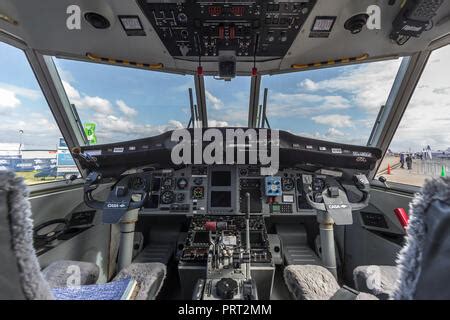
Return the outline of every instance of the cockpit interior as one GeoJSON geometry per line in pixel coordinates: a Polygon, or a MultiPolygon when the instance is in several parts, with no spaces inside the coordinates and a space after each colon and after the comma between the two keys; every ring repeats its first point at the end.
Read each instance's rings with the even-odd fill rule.
{"type": "Polygon", "coordinates": [[[439,228],[427,224],[428,240],[415,261],[412,256],[414,231],[420,216],[410,217],[423,209],[449,214],[450,130],[449,110],[450,80],[446,66],[450,60],[450,2],[439,0],[291,0],[269,1],[159,0],[0,0],[0,85],[0,248],[6,259],[0,269],[0,299],[114,300],[119,299],[164,300],[341,300],[450,299],[449,282],[430,279],[434,260],[448,267],[435,250],[426,251],[439,228]],[[421,266],[411,264],[427,257],[421,266]],[[443,197],[427,197],[427,192],[443,197]]]}

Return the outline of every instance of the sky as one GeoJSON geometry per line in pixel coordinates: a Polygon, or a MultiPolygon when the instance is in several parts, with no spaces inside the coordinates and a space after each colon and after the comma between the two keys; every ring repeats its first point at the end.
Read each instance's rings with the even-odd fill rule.
{"type": "MultiPolygon", "coordinates": [[[[300,135],[353,144],[366,144],[379,109],[386,101],[401,62],[401,59],[388,61],[262,77],[260,103],[264,87],[269,89],[267,112],[272,129],[281,129],[300,135]]],[[[96,124],[96,132],[99,143],[115,142],[155,135],[166,131],[185,127],[190,119],[188,88],[194,88],[193,77],[59,59],[54,58],[55,62],[70,102],[75,105],[83,123],[92,122],[96,124]]],[[[23,53],[18,49],[0,43],[0,109],[0,143],[19,143],[21,138],[26,148],[54,148],[60,134],[46,102],[23,53]]],[[[450,45],[433,53],[391,145],[392,151],[417,151],[429,145],[435,150],[450,148],[450,74],[450,45]]],[[[220,81],[206,76],[205,83],[209,126],[247,126],[250,85],[250,77],[238,77],[229,82],[220,81]]]]}

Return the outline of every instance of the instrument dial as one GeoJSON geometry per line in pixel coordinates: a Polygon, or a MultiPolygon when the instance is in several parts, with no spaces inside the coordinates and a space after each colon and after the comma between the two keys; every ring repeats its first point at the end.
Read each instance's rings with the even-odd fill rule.
{"type": "Polygon", "coordinates": [[[203,178],[201,177],[196,177],[194,180],[194,184],[196,185],[200,185],[203,184],[203,178]]]}
{"type": "Polygon", "coordinates": [[[185,189],[187,187],[188,183],[187,179],[185,178],[180,178],[179,180],[178,178],[177,185],[179,189],[185,189]]]}
{"type": "Polygon", "coordinates": [[[285,191],[291,191],[293,190],[295,186],[294,184],[294,180],[291,178],[282,178],[282,190],[285,191]]]}
{"type": "Polygon", "coordinates": [[[174,180],[171,178],[167,178],[165,179],[164,179],[162,187],[163,189],[168,190],[173,189],[174,184],[174,180]]]}
{"type": "Polygon", "coordinates": [[[161,194],[161,203],[164,204],[170,204],[174,202],[175,196],[173,192],[171,191],[166,191],[161,194]]]}
{"type": "Polygon", "coordinates": [[[131,181],[131,189],[136,190],[144,190],[146,186],[146,182],[144,178],[137,176],[138,177],[134,177],[131,181]]]}
{"type": "Polygon", "coordinates": [[[248,169],[246,168],[241,168],[239,171],[240,176],[247,176],[248,174],[248,169]]]}
{"type": "Polygon", "coordinates": [[[179,202],[183,202],[185,199],[185,194],[183,193],[177,193],[176,197],[176,201],[179,202]]]}
{"type": "Polygon", "coordinates": [[[199,187],[194,187],[192,190],[192,199],[203,199],[204,197],[204,187],[198,186],[199,187]]]}

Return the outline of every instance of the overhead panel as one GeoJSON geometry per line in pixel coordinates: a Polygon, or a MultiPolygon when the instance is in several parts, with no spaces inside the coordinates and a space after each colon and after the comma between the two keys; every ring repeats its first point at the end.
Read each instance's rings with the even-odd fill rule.
{"type": "Polygon", "coordinates": [[[139,0],[138,3],[170,54],[176,57],[213,56],[219,56],[221,51],[233,51],[237,57],[251,56],[278,57],[285,56],[316,3],[316,0],[309,1],[285,2],[247,1],[171,1],[160,2],[144,0],[139,0]]]}

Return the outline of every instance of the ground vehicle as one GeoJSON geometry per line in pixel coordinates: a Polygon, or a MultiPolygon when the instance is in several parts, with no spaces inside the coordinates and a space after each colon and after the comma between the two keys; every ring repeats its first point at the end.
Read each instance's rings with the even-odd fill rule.
{"type": "MultiPolygon", "coordinates": [[[[84,179],[94,172],[115,180],[114,191],[121,192],[125,202],[116,201],[106,182],[96,189],[105,197],[112,197],[106,204],[90,203],[96,224],[71,238],[56,242],[40,256],[42,266],[61,258],[96,261],[98,253],[104,258],[101,262],[103,282],[115,271],[118,248],[110,243],[119,239],[104,222],[118,222],[116,215],[122,205],[128,208],[132,196],[142,196],[136,237],[139,259],[159,259],[174,269],[162,298],[178,298],[175,288],[182,288],[186,298],[192,296],[196,280],[205,276],[205,248],[209,241],[206,221],[243,227],[248,202],[254,217],[254,270],[260,297],[277,299],[290,297],[283,283],[282,272],[285,265],[297,263],[296,250],[304,250],[316,262],[320,244],[315,212],[309,200],[319,201],[318,194],[337,186],[351,194],[355,203],[366,200],[352,178],[361,173],[368,177],[372,188],[369,204],[352,215],[354,224],[343,223],[336,228],[336,244],[341,254],[338,272],[341,280],[351,285],[353,268],[367,264],[393,264],[405,232],[393,209],[407,206],[417,188],[379,182],[375,177],[385,155],[420,79],[432,53],[449,44],[449,26],[445,19],[449,6],[445,2],[436,14],[434,27],[404,43],[391,40],[392,23],[402,12],[401,3],[378,2],[382,10],[381,29],[369,29],[356,17],[371,5],[373,1],[332,1],[283,2],[281,7],[274,2],[250,1],[244,4],[213,2],[103,1],[72,1],[80,7],[80,29],[58,25],[60,15],[72,21],[65,2],[0,1],[1,9],[19,17],[42,10],[44,17],[24,19],[18,24],[2,22],[2,40],[22,48],[30,62],[68,146],[58,148],[58,174],[67,165],[75,169],[67,155],[73,155],[84,179]],[[170,136],[186,126],[192,132],[223,126],[214,133],[223,137],[226,128],[254,129],[254,136],[262,136],[270,123],[270,135],[280,128],[280,171],[269,181],[260,172],[261,163],[209,163],[177,164],[170,157],[175,145],[170,136]],[[97,125],[98,144],[90,145],[86,139],[82,124],[94,121],[97,125]],[[123,91],[127,91],[139,107],[131,108],[122,98],[123,91]],[[95,254],[76,247],[85,241],[95,244],[95,254]],[[338,95],[342,87],[353,89],[350,94],[338,95]],[[91,21],[92,11],[105,17],[91,21]],[[63,78],[67,68],[75,79],[63,78]],[[155,257],[151,253],[159,250],[165,254],[155,257]],[[217,218],[202,221],[204,214],[217,218]],[[160,115],[161,122],[149,122],[160,115]],[[263,86],[272,88],[264,95],[263,86]],[[387,83],[381,92],[374,90],[387,83]],[[315,94],[325,87],[328,92],[315,94]],[[181,91],[186,100],[178,99],[181,91]]],[[[62,192],[53,190],[44,196],[31,197],[37,225],[56,219],[85,212],[82,186],[74,184],[62,192]],[[60,204],[49,208],[48,203],[60,204]]],[[[235,231],[219,245],[232,246],[246,237],[235,231]]],[[[228,144],[249,152],[254,145],[251,134],[249,140],[228,144]]],[[[436,113],[445,112],[445,106],[433,105],[436,113]]],[[[272,141],[266,137],[261,144],[272,146],[272,141]]],[[[393,167],[394,177],[404,172],[393,167]]],[[[423,178],[423,171],[411,178],[423,178]]],[[[394,154],[388,161],[399,162],[394,154]]],[[[446,126],[438,130],[445,134],[446,126]]]]}

